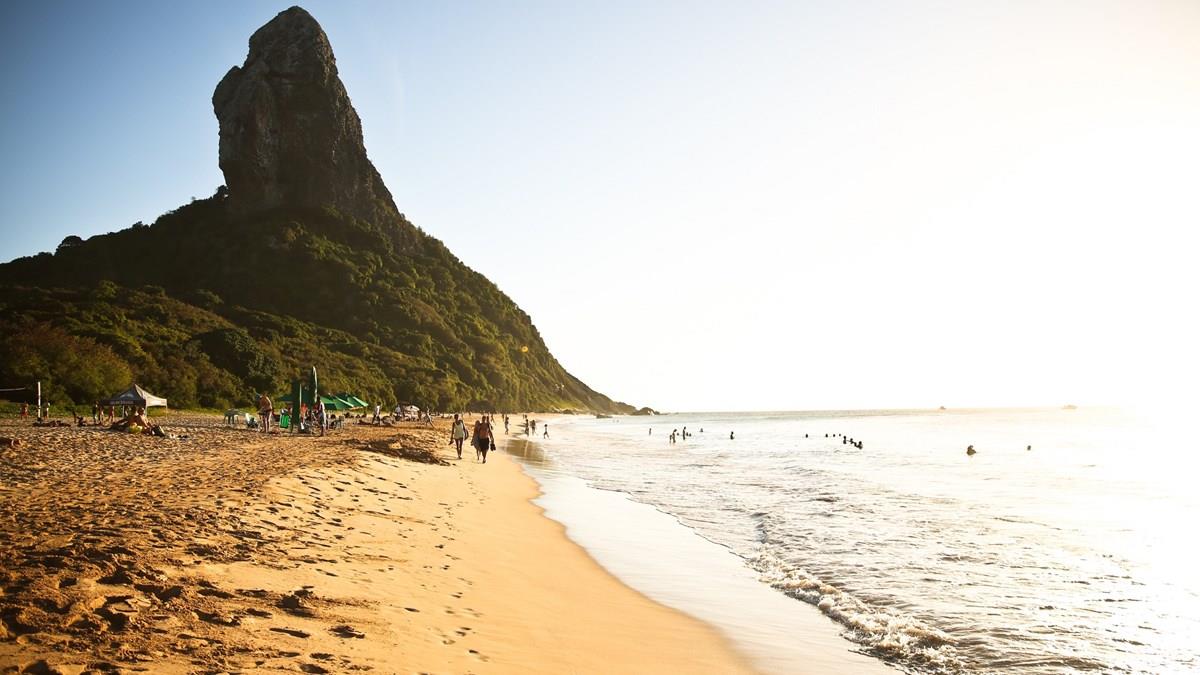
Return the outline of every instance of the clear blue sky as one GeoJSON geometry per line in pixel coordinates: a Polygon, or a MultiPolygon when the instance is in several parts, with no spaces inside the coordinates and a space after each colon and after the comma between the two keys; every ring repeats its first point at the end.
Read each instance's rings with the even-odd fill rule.
{"type": "MultiPolygon", "coordinates": [[[[1192,2],[911,2],[726,2],[304,3],[329,34],[344,82],[364,123],[367,148],[404,213],[500,286],[531,314],[552,350],[570,371],[613,397],[669,409],[757,409],[1124,402],[1171,399],[1196,366],[1194,231],[1200,220],[1200,4],[1192,2]]],[[[210,94],[227,69],[244,61],[249,34],[288,5],[265,2],[6,3],[0,5],[3,94],[0,133],[0,260],[51,250],[67,235],[89,236],[153,218],[222,184],[210,94]]]]}

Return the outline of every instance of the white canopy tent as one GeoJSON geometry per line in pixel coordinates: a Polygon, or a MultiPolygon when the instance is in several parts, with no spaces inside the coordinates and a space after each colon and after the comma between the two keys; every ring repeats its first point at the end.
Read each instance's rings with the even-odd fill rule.
{"type": "Polygon", "coordinates": [[[167,399],[150,394],[134,383],[128,389],[107,399],[102,400],[98,403],[102,405],[150,407],[167,407],[167,399]]]}

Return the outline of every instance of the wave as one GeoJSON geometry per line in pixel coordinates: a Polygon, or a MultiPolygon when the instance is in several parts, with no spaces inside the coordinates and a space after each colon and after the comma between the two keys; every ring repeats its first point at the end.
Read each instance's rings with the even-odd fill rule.
{"type": "Polygon", "coordinates": [[[783,560],[772,549],[764,549],[749,565],[758,572],[763,582],[791,597],[815,606],[824,614],[844,627],[843,636],[863,647],[865,652],[898,665],[916,668],[921,672],[958,673],[970,670],[959,654],[957,644],[952,636],[913,617],[888,608],[873,606],[783,560]]]}

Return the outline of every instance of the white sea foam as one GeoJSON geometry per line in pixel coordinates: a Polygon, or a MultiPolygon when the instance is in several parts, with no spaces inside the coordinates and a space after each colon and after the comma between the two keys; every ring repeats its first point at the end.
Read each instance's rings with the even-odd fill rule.
{"type": "Polygon", "coordinates": [[[764,549],[759,556],[750,561],[750,566],[759,571],[763,582],[794,598],[815,606],[832,619],[846,628],[845,637],[865,647],[869,652],[886,659],[935,666],[941,671],[952,672],[962,670],[954,639],[946,633],[899,612],[878,606],[871,606],[832,585],[824,583],[779,559],[774,550],[764,549]]]}
{"type": "Polygon", "coordinates": [[[1182,672],[1200,665],[1200,645],[1186,637],[1200,634],[1200,579],[1191,570],[1200,548],[1192,538],[1177,536],[1200,519],[1200,494],[1193,489],[1194,478],[1175,458],[1179,447],[1163,447],[1162,436],[1109,411],[1057,410],[915,411],[674,415],[645,419],[575,420],[561,424],[558,437],[541,445],[563,471],[652,505],[740,556],[765,584],[814,607],[843,627],[844,635],[865,650],[911,672],[996,672],[1060,674],[1088,670],[1107,672],[1182,672]],[[669,430],[686,426],[697,433],[682,443],[668,444],[669,430]],[[863,450],[841,441],[841,433],[865,442],[863,450]],[[963,452],[968,444],[980,451],[971,458],[963,452]]]}

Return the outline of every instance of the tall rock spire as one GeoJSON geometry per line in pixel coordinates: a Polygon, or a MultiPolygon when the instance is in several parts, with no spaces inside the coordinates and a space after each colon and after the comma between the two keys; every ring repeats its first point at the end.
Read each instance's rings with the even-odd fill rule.
{"type": "Polygon", "coordinates": [[[395,218],[399,214],[388,190],[367,156],[363,142],[361,122],[338,75],[335,59],[328,38],[316,20],[301,7],[290,7],[257,30],[250,38],[248,55],[242,67],[233,66],[216,87],[212,100],[220,131],[219,163],[229,189],[231,207],[243,214],[280,206],[321,207],[330,205],[347,215],[377,223],[395,218]]]}

